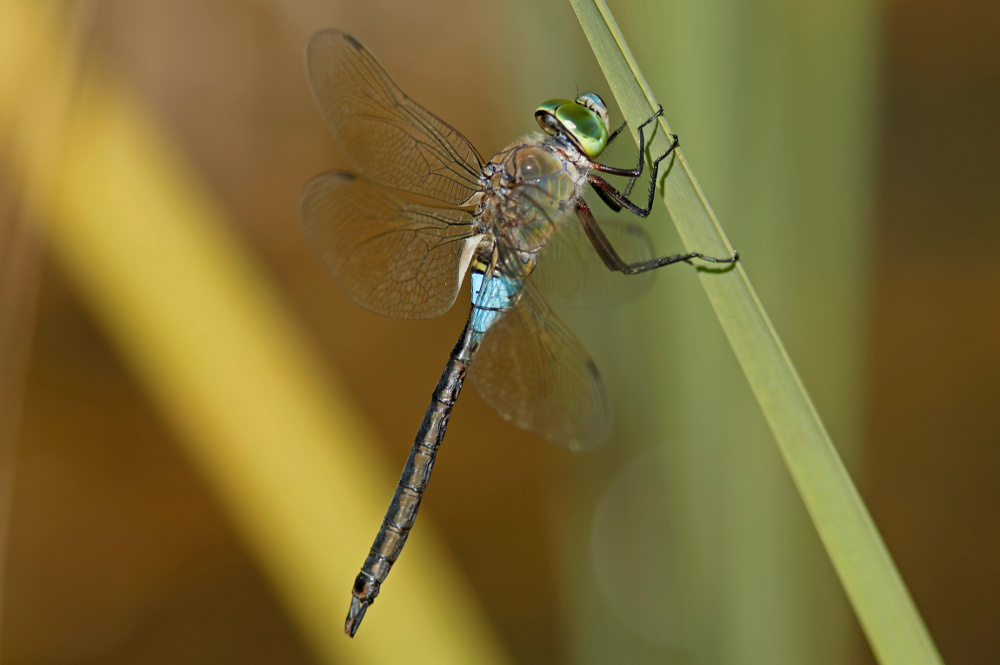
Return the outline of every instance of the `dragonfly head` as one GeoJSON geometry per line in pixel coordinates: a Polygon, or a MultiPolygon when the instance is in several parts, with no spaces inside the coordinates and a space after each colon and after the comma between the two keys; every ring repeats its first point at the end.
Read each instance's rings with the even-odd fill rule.
{"type": "Polygon", "coordinates": [[[543,130],[551,136],[564,135],[583,153],[591,159],[596,158],[606,147],[609,136],[609,127],[607,107],[601,98],[593,93],[586,93],[581,95],[574,101],[566,99],[552,99],[539,106],[535,113],[536,119],[543,130]]]}

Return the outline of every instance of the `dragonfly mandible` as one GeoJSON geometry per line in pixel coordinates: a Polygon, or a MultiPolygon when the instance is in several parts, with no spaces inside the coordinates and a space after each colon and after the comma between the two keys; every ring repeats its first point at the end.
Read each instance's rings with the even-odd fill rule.
{"type": "Polygon", "coordinates": [[[381,527],[354,585],[344,632],[353,637],[407,539],[466,374],[482,396],[505,420],[575,448],[598,444],[609,435],[609,407],[602,381],[588,354],[549,307],[541,292],[570,301],[581,288],[598,291],[612,299],[641,288],[641,276],[658,267],[699,259],[715,263],[734,263],[739,257],[714,258],[695,253],[655,257],[647,234],[633,222],[597,223],[583,196],[589,185],[614,212],[623,209],[645,219],[652,204],[659,164],[677,147],[676,135],[668,151],[654,159],[645,207],[632,202],[627,195],[643,170],[646,127],[662,112],[661,108],[639,127],[639,159],[635,168],[615,168],[595,160],[626,125],[611,132],[605,103],[594,93],[548,101],[536,109],[535,118],[543,131],[517,141],[486,162],[462,134],[410,99],[359,41],[341,31],[327,30],[314,35],[306,50],[307,67],[312,90],[326,124],[357,174],[330,171],[307,182],[301,197],[301,217],[307,238],[344,291],[363,308],[392,317],[415,319],[439,316],[455,302],[465,273],[470,273],[472,304],[469,318],[438,382],[381,527]],[[612,186],[601,174],[630,178],[625,193],[612,186]]]}

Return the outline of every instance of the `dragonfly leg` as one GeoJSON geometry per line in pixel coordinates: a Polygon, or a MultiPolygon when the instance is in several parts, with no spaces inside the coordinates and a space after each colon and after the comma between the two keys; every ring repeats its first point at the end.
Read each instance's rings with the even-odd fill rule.
{"type": "Polygon", "coordinates": [[[627,126],[627,121],[626,121],[610,134],[607,140],[607,145],[610,145],[614,140],[627,126]]]}
{"type": "MultiPolygon", "coordinates": [[[[613,197],[604,189],[591,182],[591,185],[594,190],[606,205],[616,213],[620,211],[622,207],[614,197],[613,197]]],[[[630,187],[632,182],[630,181],[630,187]]]]}
{"type": "MultiPolygon", "coordinates": [[[[621,210],[621,206],[613,198],[597,187],[593,188],[608,207],[617,213],[621,210]]],[[[607,145],[610,145],[619,134],[626,128],[628,123],[626,121],[611,133],[607,141],[607,145]]],[[[628,196],[634,183],[637,178],[631,178],[624,194],[628,196]]]]}
{"type": "MultiPolygon", "coordinates": [[[[679,136],[676,134],[670,134],[671,140],[671,145],[664,154],[657,158],[653,165],[654,171],[651,179],[655,184],[656,178],[656,170],[659,163],[676,150],[679,145],[679,136]]],[[[624,193],[626,197],[629,197],[634,185],[637,181],[637,178],[631,178],[625,189],[624,193]]]]}
{"type": "MultiPolygon", "coordinates": [[[[599,163],[593,163],[593,169],[611,175],[636,178],[642,174],[644,162],[645,142],[646,142],[644,129],[654,120],[661,115],[663,110],[661,105],[657,111],[639,126],[638,130],[639,136],[638,157],[637,166],[631,169],[615,167],[599,163]]],[[[626,125],[622,125],[619,129],[615,131],[614,136],[618,135],[626,125]]]]}
{"type": "Polygon", "coordinates": [[[690,263],[694,258],[713,263],[730,264],[739,260],[739,253],[734,251],[732,257],[720,258],[711,257],[698,253],[691,253],[665,256],[643,261],[628,263],[621,258],[597,223],[588,205],[584,202],[580,201],[577,208],[578,215],[584,230],[601,259],[610,270],[621,272],[627,275],[633,275],[676,263],[683,262],[690,263]]]}
{"type": "Polygon", "coordinates": [[[653,162],[646,206],[642,207],[632,202],[628,197],[635,180],[634,176],[630,182],[624,193],[618,190],[603,178],[594,174],[588,175],[588,181],[605,203],[616,212],[622,208],[642,218],[646,218],[651,211],[655,193],[659,164],[671,154],[679,144],[679,138],[675,135],[671,135],[673,140],[670,148],[653,162]]]}

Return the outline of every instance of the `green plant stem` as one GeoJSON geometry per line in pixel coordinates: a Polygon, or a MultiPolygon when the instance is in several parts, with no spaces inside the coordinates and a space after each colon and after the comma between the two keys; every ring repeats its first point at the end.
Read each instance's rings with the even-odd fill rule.
{"type": "MultiPolygon", "coordinates": [[[[834,447],[796,371],[749,280],[742,263],[727,272],[701,271],[701,282],[777,442],[779,449],[879,663],[899,665],[935,664],[943,662],[883,542],[834,447]]],[[[621,109],[632,130],[658,106],[604,0],[570,0],[621,109]]],[[[686,248],[721,257],[733,251],[718,220],[685,159],[682,151],[678,151],[676,160],[662,184],[662,196],[686,248]]],[[[651,155],[664,150],[669,128],[663,116],[658,120],[661,128],[651,146],[651,155]]]]}

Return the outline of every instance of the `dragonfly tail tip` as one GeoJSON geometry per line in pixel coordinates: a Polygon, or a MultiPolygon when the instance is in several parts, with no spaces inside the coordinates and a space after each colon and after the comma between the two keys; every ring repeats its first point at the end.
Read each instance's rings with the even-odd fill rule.
{"type": "Polygon", "coordinates": [[[353,597],[351,601],[351,606],[345,622],[345,634],[353,638],[366,612],[368,606],[370,602],[353,597]]]}

